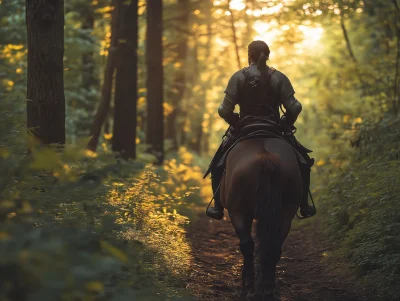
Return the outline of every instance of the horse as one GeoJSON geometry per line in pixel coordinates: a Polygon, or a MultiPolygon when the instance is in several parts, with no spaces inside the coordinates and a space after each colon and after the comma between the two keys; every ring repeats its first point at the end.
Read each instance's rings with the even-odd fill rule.
{"type": "Polygon", "coordinates": [[[276,266],[280,259],[282,251],[282,245],[290,230],[292,221],[299,207],[303,193],[302,180],[296,154],[292,147],[284,140],[277,138],[256,138],[239,142],[230,152],[226,160],[225,172],[222,179],[220,192],[222,205],[227,209],[231,222],[240,241],[239,245],[243,258],[242,278],[243,284],[243,291],[247,301],[254,300],[274,300],[276,266]],[[255,269],[255,244],[251,234],[254,220],[257,220],[256,233],[256,238],[258,242],[258,260],[257,269],[255,269]]]}

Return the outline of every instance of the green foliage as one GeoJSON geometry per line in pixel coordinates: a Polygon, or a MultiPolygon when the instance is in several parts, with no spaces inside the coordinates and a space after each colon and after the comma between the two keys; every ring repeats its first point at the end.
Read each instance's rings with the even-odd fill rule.
{"type": "MultiPolygon", "coordinates": [[[[184,227],[188,220],[177,212],[174,202],[180,193],[175,191],[173,186],[163,184],[173,172],[171,165],[162,168],[164,176],[157,176],[152,167],[140,162],[120,162],[104,151],[97,155],[77,146],[66,146],[63,152],[53,147],[34,148],[30,154],[26,153],[26,136],[20,133],[23,126],[21,112],[15,102],[1,103],[0,116],[10,121],[7,126],[0,124],[0,169],[2,173],[0,184],[0,264],[1,289],[0,299],[5,300],[133,300],[174,300],[185,293],[176,283],[187,273],[190,259],[190,250],[186,241],[184,227]],[[161,190],[165,191],[163,195],[155,194],[161,190]]],[[[179,172],[180,183],[186,184],[191,180],[179,172]]],[[[188,193],[182,193],[178,200],[184,204],[183,196],[188,193]]],[[[191,168],[186,165],[188,173],[191,168]]]]}
{"type": "Polygon", "coordinates": [[[318,193],[321,197],[319,205],[324,214],[327,234],[332,237],[338,247],[332,256],[344,259],[345,263],[352,265],[360,279],[376,289],[383,300],[397,300],[400,296],[395,288],[400,279],[400,238],[398,234],[400,230],[400,222],[399,218],[400,206],[399,198],[400,192],[400,162],[399,157],[400,119],[387,118],[376,124],[366,124],[362,126],[359,133],[360,145],[349,154],[349,162],[344,168],[336,168],[331,164],[319,168],[316,183],[318,193]]]}

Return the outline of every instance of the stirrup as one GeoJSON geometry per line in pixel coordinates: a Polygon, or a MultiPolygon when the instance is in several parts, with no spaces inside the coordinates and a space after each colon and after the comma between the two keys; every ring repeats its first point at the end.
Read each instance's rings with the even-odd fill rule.
{"type": "Polygon", "coordinates": [[[301,219],[304,219],[312,217],[316,215],[316,207],[311,205],[307,205],[306,207],[302,208],[300,208],[300,211],[301,217],[297,216],[301,219]]]}
{"type": "Polygon", "coordinates": [[[312,202],[312,205],[309,205],[307,202],[307,206],[304,208],[300,208],[300,214],[303,216],[299,216],[299,215],[296,211],[296,216],[300,219],[304,219],[312,217],[316,215],[317,211],[312,195],[310,189],[308,192],[312,202]]]}
{"type": "Polygon", "coordinates": [[[206,215],[211,218],[218,220],[222,220],[224,216],[224,208],[210,207],[206,210],[206,215]]]}

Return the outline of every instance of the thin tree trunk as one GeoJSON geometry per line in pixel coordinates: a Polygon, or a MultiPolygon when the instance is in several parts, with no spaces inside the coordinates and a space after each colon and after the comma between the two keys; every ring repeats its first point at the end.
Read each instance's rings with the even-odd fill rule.
{"type": "Polygon", "coordinates": [[[354,54],[347,31],[346,27],[345,26],[343,15],[341,13],[340,21],[343,34],[349,54],[352,59],[354,63],[358,63],[358,62],[354,54]]]}
{"type": "Polygon", "coordinates": [[[137,57],[138,35],[138,0],[131,0],[127,2],[124,1],[120,8],[120,20],[118,32],[118,45],[117,49],[118,56],[116,78],[113,131],[112,146],[113,151],[120,153],[123,158],[130,159],[136,158],[136,143],[137,85],[137,57]]]}
{"type": "MultiPolygon", "coordinates": [[[[201,89],[198,100],[199,102],[199,114],[197,123],[195,125],[194,132],[195,136],[194,141],[192,145],[192,149],[200,155],[205,152],[209,150],[205,147],[209,144],[203,140],[208,140],[208,135],[204,133],[203,125],[204,119],[204,115],[206,111],[206,93],[210,84],[210,80],[201,84],[201,89]]],[[[211,54],[212,31],[211,24],[211,17],[208,17],[207,22],[207,35],[206,52],[205,57],[209,58],[211,54]]],[[[196,70],[198,67],[198,62],[197,58],[198,54],[198,44],[195,40],[195,54],[196,70]]],[[[209,16],[211,16],[212,2],[209,2],[209,16]]],[[[208,65],[204,65],[203,72],[207,71],[208,65]]],[[[199,73],[199,69],[195,72],[199,73]]]]}
{"type": "Polygon", "coordinates": [[[91,137],[90,141],[88,143],[87,148],[92,151],[96,151],[103,124],[108,114],[110,106],[112,95],[113,82],[115,65],[116,52],[117,32],[117,28],[119,16],[119,6],[118,1],[114,1],[114,9],[112,14],[111,37],[110,47],[108,51],[107,63],[104,75],[104,81],[103,83],[101,100],[92,124],[90,133],[91,137]]]}
{"type": "Polygon", "coordinates": [[[246,29],[243,34],[241,39],[243,42],[243,46],[244,44],[247,48],[247,45],[251,43],[254,31],[253,27],[254,23],[254,17],[251,15],[249,15],[245,12],[249,9],[254,9],[254,5],[253,1],[246,0],[245,3],[246,6],[244,10],[244,20],[246,24],[246,29]]]}
{"type": "Polygon", "coordinates": [[[162,34],[163,30],[162,23],[163,7],[162,0],[147,0],[147,21],[146,44],[146,54],[147,76],[146,84],[147,90],[147,122],[146,141],[150,148],[150,152],[156,155],[158,163],[162,164],[164,157],[164,121],[163,98],[163,57],[162,34]]]}
{"type": "Polygon", "coordinates": [[[395,7],[396,11],[395,12],[395,20],[396,36],[397,40],[396,47],[396,58],[395,77],[394,81],[393,98],[392,103],[394,115],[397,115],[398,111],[397,107],[398,97],[399,70],[400,50],[400,23],[399,25],[400,17],[400,8],[396,0],[393,0],[395,7]]]}
{"type": "Polygon", "coordinates": [[[229,7],[230,1],[228,5],[228,10],[230,13],[230,21],[232,33],[233,42],[235,46],[235,50],[237,62],[239,70],[241,69],[241,64],[239,47],[237,38],[236,33],[235,25],[235,21],[234,17],[233,12],[229,7]]]}
{"type": "MultiPolygon", "coordinates": [[[[188,51],[188,34],[182,33],[177,43],[178,43],[177,48],[176,72],[172,87],[167,94],[169,100],[171,101],[172,111],[166,118],[166,138],[172,140],[172,149],[177,149],[179,146],[179,142],[178,135],[181,131],[177,130],[182,128],[183,124],[178,124],[177,120],[182,113],[182,105],[181,103],[185,92],[186,82],[186,72],[185,68],[186,66],[185,62],[188,51]]],[[[185,33],[189,31],[190,0],[179,0],[178,3],[181,8],[181,27],[185,33]]]]}
{"type": "MultiPolygon", "coordinates": [[[[198,110],[195,110],[195,112],[192,112],[193,116],[193,133],[195,136],[190,140],[189,147],[200,154],[201,143],[202,123],[204,112],[204,105],[203,107],[204,99],[204,90],[202,89],[194,93],[197,95],[191,95],[196,101],[199,105],[198,110]]],[[[196,76],[193,80],[194,83],[199,83],[199,79],[198,75],[200,71],[198,59],[198,50],[199,46],[198,45],[197,38],[195,35],[194,40],[194,55],[193,72],[196,76]]]]}
{"type": "MultiPolygon", "coordinates": [[[[92,92],[96,90],[99,83],[96,75],[96,71],[95,54],[93,46],[82,54],[82,77],[81,81],[82,85],[82,89],[85,95],[85,101],[83,104],[83,108],[92,116],[95,110],[96,106],[96,95],[92,92]]],[[[88,5],[85,10],[81,12],[82,24],[81,28],[88,33],[92,33],[94,29],[95,19],[95,15],[92,6],[88,5]]],[[[90,130],[91,117],[78,120],[77,128],[80,133],[84,133],[86,136],[90,130]]]]}
{"type": "Polygon", "coordinates": [[[340,22],[342,30],[343,35],[345,40],[347,49],[350,56],[353,62],[354,62],[356,74],[358,79],[359,80],[361,85],[362,95],[366,95],[367,94],[366,90],[368,87],[368,85],[364,80],[358,65],[358,61],[354,54],[351,43],[349,37],[347,29],[345,25],[343,13],[341,10],[340,15],[340,22]]]}
{"type": "Polygon", "coordinates": [[[27,99],[27,123],[28,129],[41,143],[48,144],[64,144],[66,139],[65,130],[65,102],[63,76],[64,32],[64,0],[26,0],[26,15],[28,54],[27,99]]]}
{"type": "MultiPolygon", "coordinates": [[[[96,65],[94,55],[94,49],[92,48],[84,53],[83,52],[82,59],[82,88],[87,91],[88,94],[90,94],[90,90],[94,88],[98,84],[98,80],[95,75],[95,67],[96,65]]],[[[82,16],[83,19],[82,24],[82,29],[89,32],[93,32],[94,29],[95,17],[92,7],[90,7],[82,16]]],[[[89,100],[89,107],[93,109],[93,103],[94,99],[89,100]]]]}

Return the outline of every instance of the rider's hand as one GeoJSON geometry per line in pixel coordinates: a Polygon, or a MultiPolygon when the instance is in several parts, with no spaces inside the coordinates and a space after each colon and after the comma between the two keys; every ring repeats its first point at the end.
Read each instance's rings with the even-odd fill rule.
{"type": "Polygon", "coordinates": [[[234,113],[232,117],[232,119],[230,123],[231,126],[234,127],[236,126],[239,121],[240,118],[238,113],[234,113]]]}
{"type": "Polygon", "coordinates": [[[283,131],[286,132],[291,132],[296,129],[295,128],[294,125],[290,123],[287,117],[287,116],[283,115],[280,121],[280,125],[283,131]]]}

